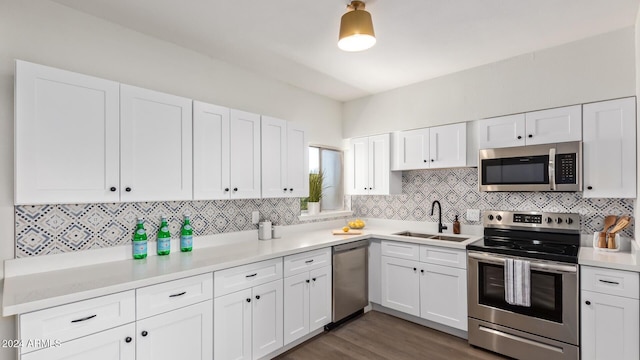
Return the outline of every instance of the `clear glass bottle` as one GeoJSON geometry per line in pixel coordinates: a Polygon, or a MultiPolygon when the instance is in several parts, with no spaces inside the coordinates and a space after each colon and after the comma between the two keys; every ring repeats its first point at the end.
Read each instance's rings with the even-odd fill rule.
{"type": "Polygon", "coordinates": [[[168,255],[170,252],[171,240],[171,236],[167,222],[166,217],[162,216],[161,219],[161,224],[157,234],[157,255],[168,255]]]}
{"type": "Polygon", "coordinates": [[[133,237],[133,259],[143,259],[147,257],[147,236],[146,231],[144,227],[144,218],[138,218],[136,228],[133,237]]]}
{"type": "Polygon", "coordinates": [[[188,252],[192,251],[193,245],[193,232],[192,227],[190,223],[190,215],[185,213],[184,218],[184,222],[182,226],[181,233],[180,244],[180,248],[181,252],[188,252]]]}

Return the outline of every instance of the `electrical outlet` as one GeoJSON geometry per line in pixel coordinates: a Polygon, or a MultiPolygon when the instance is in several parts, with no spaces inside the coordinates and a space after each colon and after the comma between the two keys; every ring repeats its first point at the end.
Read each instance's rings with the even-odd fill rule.
{"type": "Polygon", "coordinates": [[[480,210],[478,209],[467,209],[466,217],[467,221],[476,221],[474,222],[480,221],[480,210]]]}
{"type": "Polygon", "coordinates": [[[253,211],[252,214],[252,224],[258,224],[259,222],[259,211],[253,211]]]}

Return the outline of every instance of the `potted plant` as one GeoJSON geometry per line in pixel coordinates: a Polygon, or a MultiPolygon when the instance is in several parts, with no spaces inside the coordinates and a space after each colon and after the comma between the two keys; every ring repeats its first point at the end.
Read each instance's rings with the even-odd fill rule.
{"type": "Polygon", "coordinates": [[[309,178],[309,195],[307,205],[308,215],[314,215],[320,213],[320,201],[322,197],[323,183],[324,178],[321,170],[317,173],[310,173],[309,178]]]}

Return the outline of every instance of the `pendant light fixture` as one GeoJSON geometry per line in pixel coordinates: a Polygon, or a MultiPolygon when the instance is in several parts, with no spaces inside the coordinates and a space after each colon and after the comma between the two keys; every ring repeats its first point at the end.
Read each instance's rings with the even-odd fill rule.
{"type": "Polygon", "coordinates": [[[373,46],[376,42],[372,21],[371,14],[365,10],[365,2],[354,0],[347,6],[348,12],[343,15],[341,19],[338,46],[341,50],[352,52],[365,50],[373,46]]]}

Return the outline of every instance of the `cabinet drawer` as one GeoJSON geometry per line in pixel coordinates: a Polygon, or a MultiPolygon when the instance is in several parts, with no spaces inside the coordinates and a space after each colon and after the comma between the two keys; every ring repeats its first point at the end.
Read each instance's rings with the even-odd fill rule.
{"type": "Polygon", "coordinates": [[[581,289],[607,294],[620,296],[637,299],[639,298],[639,291],[640,281],[639,274],[634,272],[610,269],[595,267],[581,266],[581,289]]]}
{"type": "Polygon", "coordinates": [[[331,265],[331,248],[326,248],[324,249],[316,250],[288,256],[284,257],[284,277],[287,277],[329,265],[331,265]]]}
{"type": "Polygon", "coordinates": [[[282,279],[283,273],[282,258],[273,259],[214,272],[214,296],[216,297],[228,294],[279,279],[282,279]]]}
{"type": "Polygon", "coordinates": [[[433,264],[448,266],[464,269],[467,269],[466,250],[447,248],[432,246],[420,245],[420,261],[433,264]]]}
{"type": "Polygon", "coordinates": [[[408,243],[391,241],[382,241],[381,246],[381,255],[399,258],[414,260],[419,260],[419,252],[420,246],[417,244],[408,243]]]}
{"type": "MultiPolygon", "coordinates": [[[[63,342],[135,321],[135,290],[100,297],[77,302],[20,315],[19,320],[19,330],[20,338],[24,341],[39,339],[49,339],[63,342]]],[[[22,353],[28,352],[39,349],[41,347],[36,346],[22,349],[22,353]]]]}
{"type": "Polygon", "coordinates": [[[169,311],[213,298],[213,277],[212,273],[200,275],[159,284],[136,289],[136,300],[137,320],[169,311]]]}

